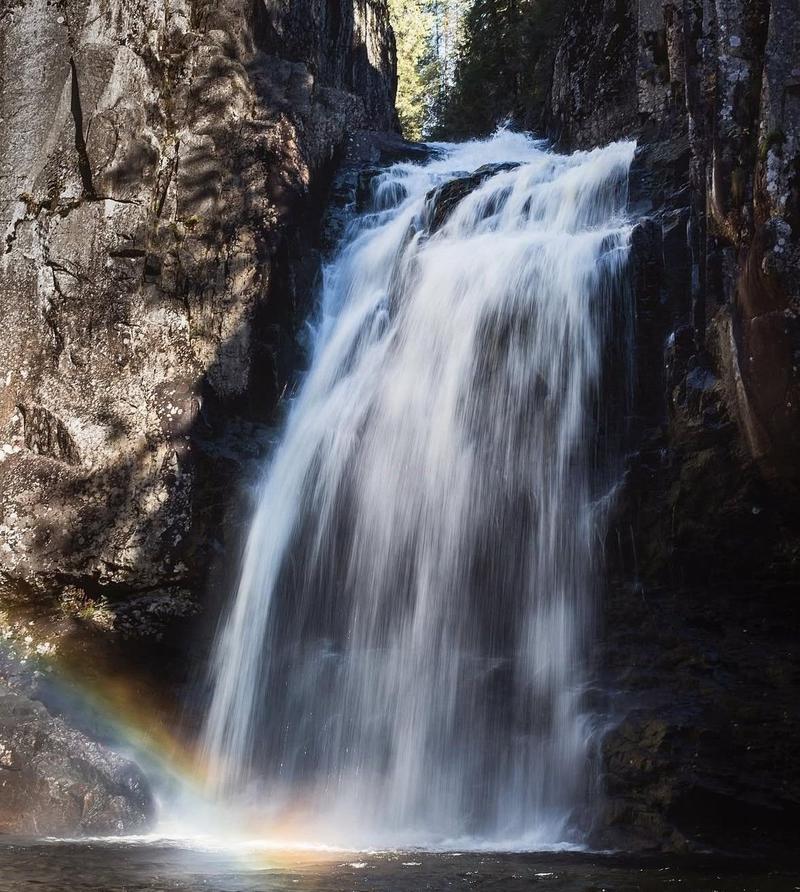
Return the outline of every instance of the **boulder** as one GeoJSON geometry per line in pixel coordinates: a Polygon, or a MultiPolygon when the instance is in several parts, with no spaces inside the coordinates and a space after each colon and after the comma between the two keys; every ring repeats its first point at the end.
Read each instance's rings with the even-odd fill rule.
{"type": "Polygon", "coordinates": [[[145,776],[133,762],[97,743],[49,713],[43,704],[13,692],[0,684],[0,833],[58,836],[129,834],[145,831],[152,823],[155,812],[154,800],[145,776]]]}

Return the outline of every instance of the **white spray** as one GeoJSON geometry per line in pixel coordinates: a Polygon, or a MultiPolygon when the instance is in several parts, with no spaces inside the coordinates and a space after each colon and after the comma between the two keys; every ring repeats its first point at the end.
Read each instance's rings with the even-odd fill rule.
{"type": "Polygon", "coordinates": [[[590,730],[581,704],[596,588],[598,538],[603,522],[592,485],[593,415],[611,313],[618,310],[631,227],[625,213],[632,142],[562,157],[522,135],[502,132],[489,140],[443,147],[441,155],[424,165],[396,164],[374,182],[375,213],[365,216],[326,273],[322,311],[311,367],[263,480],[245,552],[236,596],[217,643],[205,743],[218,797],[229,797],[255,785],[266,807],[302,809],[309,833],[329,842],[408,845],[486,844],[545,847],[576,839],[573,817],[591,803],[590,730]],[[442,225],[431,234],[431,191],[488,163],[502,164],[456,202],[442,225]]]}

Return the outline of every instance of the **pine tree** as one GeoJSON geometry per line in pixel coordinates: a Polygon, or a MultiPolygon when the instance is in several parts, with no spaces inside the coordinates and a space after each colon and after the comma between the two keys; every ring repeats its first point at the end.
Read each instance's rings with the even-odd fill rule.
{"type": "Polygon", "coordinates": [[[535,127],[544,102],[552,63],[551,42],[563,19],[565,0],[389,0],[398,53],[398,83],[397,110],[405,137],[416,140],[430,136],[462,137],[486,134],[508,118],[527,128],[535,127]]]}
{"type": "Polygon", "coordinates": [[[526,127],[534,126],[544,101],[552,59],[548,58],[553,37],[563,20],[565,0],[473,0],[464,20],[464,35],[457,54],[453,82],[442,104],[437,131],[439,135],[462,137],[488,133],[504,120],[509,118],[526,127]]]}
{"type": "Polygon", "coordinates": [[[429,112],[432,81],[436,79],[432,49],[435,21],[429,0],[389,0],[390,14],[397,46],[398,88],[396,104],[401,127],[407,139],[421,140],[429,112]]]}

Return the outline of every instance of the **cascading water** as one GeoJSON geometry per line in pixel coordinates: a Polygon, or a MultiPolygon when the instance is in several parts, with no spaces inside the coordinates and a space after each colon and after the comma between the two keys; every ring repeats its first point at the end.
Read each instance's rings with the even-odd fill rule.
{"type": "Polygon", "coordinates": [[[544,847],[575,839],[571,818],[588,805],[592,790],[591,727],[582,709],[603,512],[593,467],[595,408],[611,314],[617,310],[631,227],[625,213],[632,142],[563,157],[522,135],[502,132],[489,140],[447,147],[426,165],[396,164],[373,181],[375,211],[358,220],[346,245],[326,271],[322,310],[311,366],[263,480],[233,605],[217,644],[205,744],[217,795],[226,798],[252,787],[275,814],[301,814],[305,832],[329,842],[407,845],[487,844],[544,847]],[[489,163],[498,164],[444,195],[432,191],[489,163]]]}

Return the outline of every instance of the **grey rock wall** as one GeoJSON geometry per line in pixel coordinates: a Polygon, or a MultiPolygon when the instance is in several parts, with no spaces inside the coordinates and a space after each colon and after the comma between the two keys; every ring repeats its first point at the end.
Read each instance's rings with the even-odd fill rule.
{"type": "Polygon", "coordinates": [[[649,197],[653,211],[670,211],[666,238],[683,240],[689,260],[684,280],[673,287],[672,316],[693,326],[697,354],[712,351],[749,453],[768,477],[800,480],[800,187],[800,13],[794,0],[726,0],[715,3],[698,0],[600,0],[573,5],[556,55],[548,127],[563,145],[583,147],[629,135],[641,141],[640,171],[651,177],[649,197]],[[674,214],[687,210],[678,224],[674,214]]]}
{"type": "Polygon", "coordinates": [[[394,128],[395,46],[384,0],[65,0],[15,0],[0,9],[0,609],[38,600],[50,610],[98,610],[124,613],[123,632],[136,635],[135,612],[124,606],[133,596],[159,603],[156,632],[168,621],[171,602],[177,618],[189,614],[222,539],[231,493],[248,462],[265,450],[274,405],[297,362],[294,334],[305,313],[317,266],[312,242],[328,177],[346,135],[358,128],[394,128]]]}

